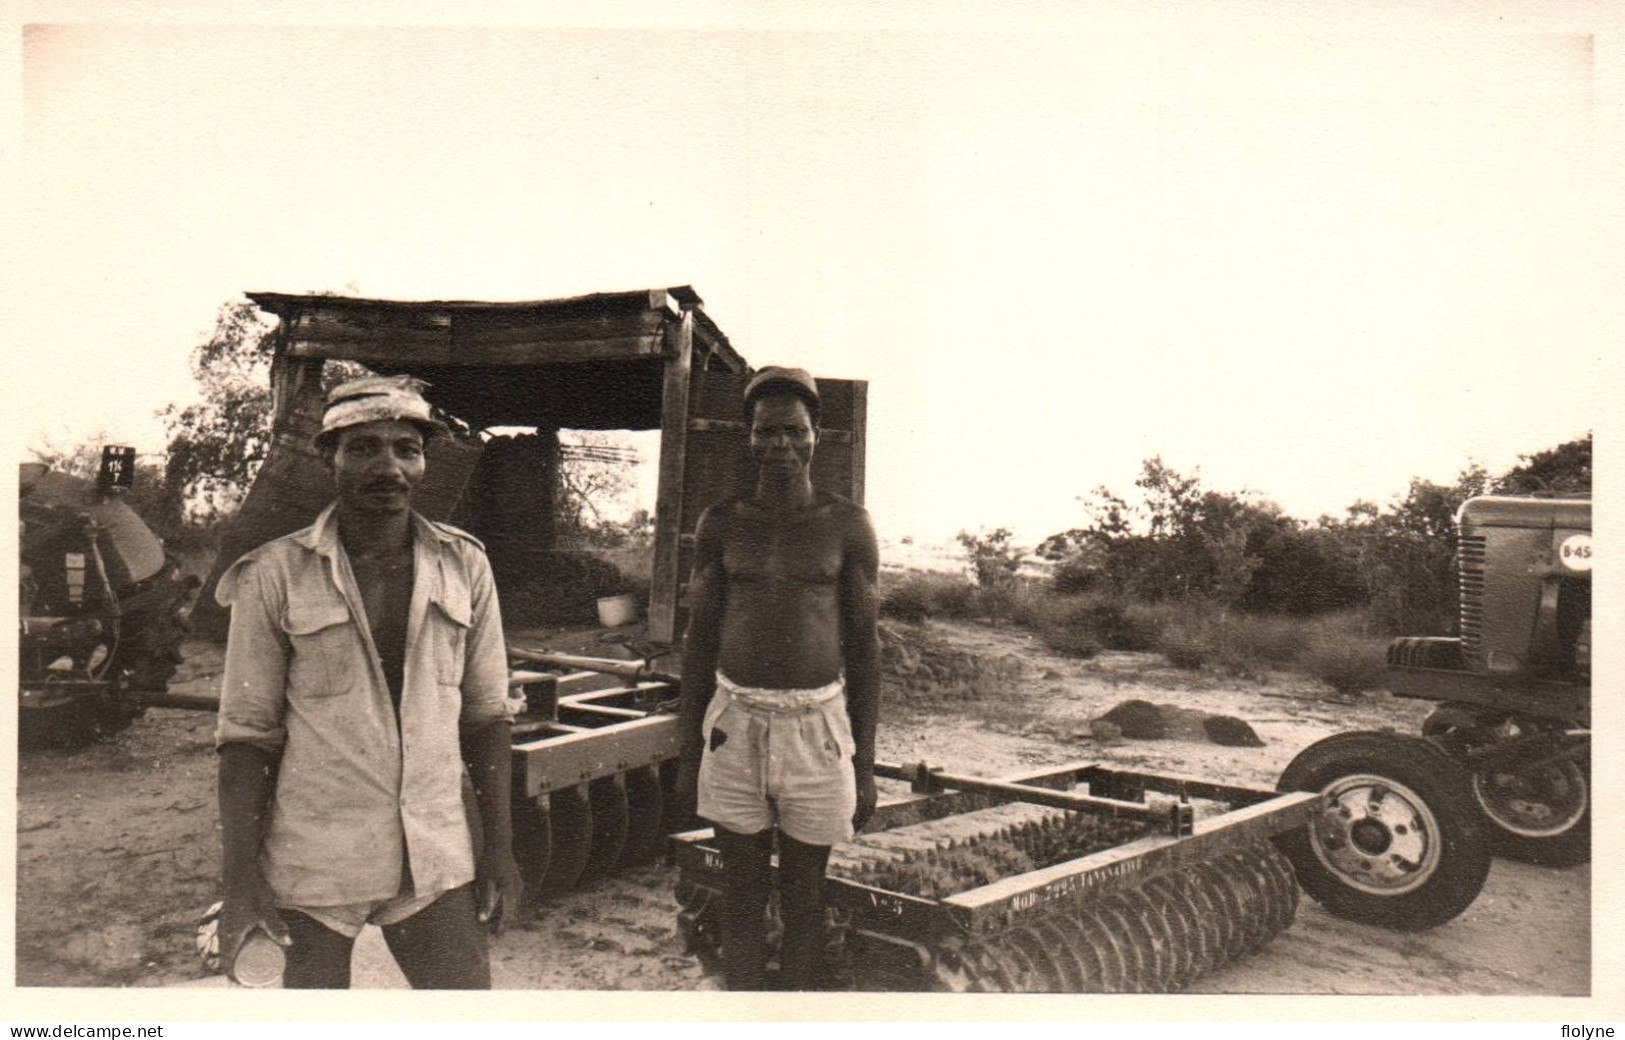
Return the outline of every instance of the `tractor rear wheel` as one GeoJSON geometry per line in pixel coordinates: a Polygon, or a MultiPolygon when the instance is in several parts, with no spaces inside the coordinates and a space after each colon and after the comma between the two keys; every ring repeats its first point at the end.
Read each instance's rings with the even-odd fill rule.
{"type": "Polygon", "coordinates": [[[19,746],[24,749],[78,749],[121,732],[145,712],[131,692],[162,692],[182,661],[181,645],[188,632],[190,612],[198,597],[198,579],[182,575],[174,558],[166,558],[163,569],[151,578],[121,593],[117,644],[110,661],[94,674],[107,680],[104,692],[51,698],[49,677],[21,675],[21,686],[42,696],[25,698],[19,713],[19,746]]]}
{"type": "Polygon", "coordinates": [[[1488,839],[1467,772],[1436,746],[1420,738],[1373,732],[1339,733],[1305,748],[1287,767],[1276,786],[1283,791],[1315,791],[1324,796],[1321,810],[1304,828],[1276,837],[1279,848],[1291,860],[1302,888],[1335,915],[1404,932],[1430,928],[1455,918],[1475,900],[1487,876],[1491,860],[1488,839]]]}

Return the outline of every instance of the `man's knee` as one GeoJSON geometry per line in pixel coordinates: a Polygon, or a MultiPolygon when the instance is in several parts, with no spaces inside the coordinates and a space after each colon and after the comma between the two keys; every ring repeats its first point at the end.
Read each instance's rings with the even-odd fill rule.
{"type": "Polygon", "coordinates": [[[287,989],[348,989],[351,982],[351,962],[354,940],[298,910],[286,908],[280,911],[293,943],[286,950],[282,986],[287,989]]]}
{"type": "Polygon", "coordinates": [[[382,929],[386,942],[413,989],[489,989],[491,985],[487,931],[478,920],[473,887],[471,883],[447,893],[411,917],[382,929]]]}

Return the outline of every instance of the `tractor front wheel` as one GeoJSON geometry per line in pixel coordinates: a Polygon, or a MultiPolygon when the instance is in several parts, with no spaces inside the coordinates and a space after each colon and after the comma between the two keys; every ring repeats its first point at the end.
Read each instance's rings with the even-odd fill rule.
{"type": "Polygon", "coordinates": [[[1537,723],[1503,716],[1477,717],[1454,706],[1444,706],[1423,722],[1422,734],[1472,770],[1471,788],[1489,828],[1495,855],[1546,866],[1567,867],[1590,861],[1590,768],[1589,745],[1580,758],[1554,757],[1550,747],[1530,750],[1523,762],[1473,765],[1467,753],[1534,734],[1537,723]]]}
{"type": "Polygon", "coordinates": [[[1305,748],[1287,767],[1276,786],[1282,791],[1312,791],[1322,794],[1322,806],[1306,827],[1277,837],[1277,845],[1292,862],[1302,888],[1335,915],[1396,930],[1415,931],[1433,927],[1459,916],[1476,898],[1488,874],[1491,859],[1487,839],[1468,773],[1437,747],[1424,739],[1377,732],[1336,734],[1305,748]]]}
{"type": "Polygon", "coordinates": [[[1590,861],[1591,815],[1589,761],[1562,760],[1515,769],[1486,768],[1472,776],[1472,789],[1484,814],[1493,827],[1496,853],[1514,859],[1547,866],[1566,867],[1590,861]]]}

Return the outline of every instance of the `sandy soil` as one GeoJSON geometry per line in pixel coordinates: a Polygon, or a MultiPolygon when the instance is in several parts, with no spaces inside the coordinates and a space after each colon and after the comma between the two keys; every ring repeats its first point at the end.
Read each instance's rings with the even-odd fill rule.
{"type": "MultiPolygon", "coordinates": [[[[134,986],[225,985],[202,970],[193,950],[193,919],[216,895],[219,854],[210,715],[155,710],[117,739],[76,753],[26,753],[19,759],[17,984],[27,986],[134,986]]],[[[925,712],[894,706],[887,711],[879,742],[880,758],[942,765],[991,776],[1081,759],[1270,786],[1294,753],[1323,736],[1352,729],[1389,727],[1413,733],[1428,707],[1379,695],[1336,703],[1311,679],[1281,675],[1264,684],[1177,673],[1149,655],[1108,653],[1090,662],[1056,657],[1016,629],[933,625],[934,632],[985,655],[1014,655],[1022,661],[1023,684],[1010,699],[925,712]],[[1266,743],[1256,749],[1178,740],[1094,742],[1086,722],[1129,697],[1232,715],[1249,722],[1266,743]]],[[[1590,867],[1558,871],[1497,860],[1482,895],[1462,917],[1430,932],[1405,936],[1332,918],[1306,897],[1293,926],[1267,949],[1199,981],[1192,990],[1207,993],[1522,994],[1583,995],[1590,992],[1590,867]]],[[[602,879],[549,904],[493,945],[493,972],[498,987],[520,989],[688,990],[717,988],[675,936],[674,868],[656,865],[602,879]]],[[[404,985],[371,928],[357,949],[356,985],[382,987],[404,985]]],[[[218,682],[219,649],[192,643],[176,691],[207,692],[218,682]]]]}

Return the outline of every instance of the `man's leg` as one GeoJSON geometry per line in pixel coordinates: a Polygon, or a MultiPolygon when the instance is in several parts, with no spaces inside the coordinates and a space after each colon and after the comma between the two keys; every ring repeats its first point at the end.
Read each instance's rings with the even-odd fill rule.
{"type": "Polygon", "coordinates": [[[284,989],[348,989],[351,983],[351,961],[354,939],[332,929],[306,914],[292,908],[284,908],[280,910],[293,944],[286,949],[283,982],[284,989]]]}
{"type": "Polygon", "coordinates": [[[722,854],[725,888],[721,916],[721,935],[726,983],[729,990],[759,990],[763,987],[766,958],[766,931],[765,912],[771,886],[770,861],[772,829],[745,836],[717,826],[714,833],[722,854]]]}
{"type": "Polygon", "coordinates": [[[813,989],[819,956],[823,943],[824,880],[831,846],[811,845],[796,840],[781,831],[779,837],[779,878],[780,912],[784,929],[780,957],[782,986],[789,990],[813,989]]]}
{"type": "Polygon", "coordinates": [[[397,923],[385,925],[381,929],[388,946],[413,989],[491,989],[487,930],[478,920],[473,885],[469,884],[446,893],[419,912],[397,923]]]}

